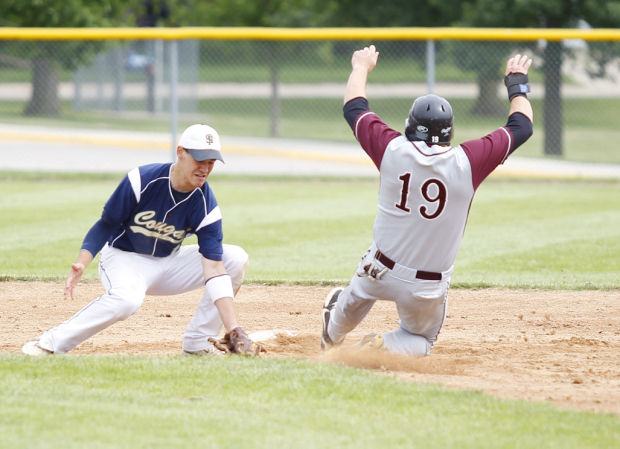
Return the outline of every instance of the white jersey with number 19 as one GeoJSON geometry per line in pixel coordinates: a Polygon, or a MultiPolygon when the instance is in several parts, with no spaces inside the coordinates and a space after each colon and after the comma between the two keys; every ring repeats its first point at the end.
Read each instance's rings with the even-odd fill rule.
{"type": "Polygon", "coordinates": [[[373,112],[367,111],[355,118],[354,132],[358,141],[380,171],[380,183],[378,209],[373,231],[375,244],[382,253],[399,264],[413,269],[440,272],[451,271],[461,243],[470,207],[476,188],[496,167],[504,161],[513,149],[512,135],[509,129],[502,127],[481,139],[469,141],[455,147],[435,145],[429,146],[423,141],[410,141],[400,133],[390,128],[373,112]]]}

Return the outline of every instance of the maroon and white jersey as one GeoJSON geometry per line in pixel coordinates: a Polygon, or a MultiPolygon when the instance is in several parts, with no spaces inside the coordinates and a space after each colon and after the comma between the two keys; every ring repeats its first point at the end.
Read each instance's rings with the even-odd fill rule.
{"type": "Polygon", "coordinates": [[[400,133],[390,128],[373,111],[367,110],[356,116],[350,124],[358,141],[380,171],[380,183],[378,209],[373,231],[375,244],[380,251],[398,264],[414,269],[438,272],[446,272],[452,270],[462,239],[472,199],[478,186],[516,148],[513,133],[508,126],[499,128],[483,138],[466,142],[454,147],[434,145],[429,147],[425,142],[419,141],[412,142],[400,133]]]}

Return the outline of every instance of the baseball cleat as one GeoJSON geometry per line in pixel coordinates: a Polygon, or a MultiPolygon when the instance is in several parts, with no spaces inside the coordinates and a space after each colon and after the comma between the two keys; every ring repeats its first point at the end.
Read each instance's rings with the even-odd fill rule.
{"type": "Polygon", "coordinates": [[[328,333],[328,326],[331,312],[335,306],[339,295],[345,288],[338,287],[331,290],[326,297],[323,307],[322,312],[322,325],[321,348],[324,350],[331,348],[335,345],[332,341],[328,333]]]}
{"type": "Polygon", "coordinates": [[[372,333],[363,337],[355,346],[356,348],[363,349],[369,349],[378,350],[384,348],[384,341],[382,336],[374,333],[372,333]]]}
{"type": "Polygon", "coordinates": [[[22,347],[21,352],[24,354],[32,356],[46,356],[53,355],[55,352],[48,350],[44,348],[39,345],[39,339],[36,340],[32,340],[28,342],[22,347]]]}
{"type": "Polygon", "coordinates": [[[185,349],[182,351],[183,355],[194,356],[216,356],[225,354],[223,352],[218,350],[213,346],[211,346],[207,347],[207,348],[195,351],[185,350],[185,349]]]}

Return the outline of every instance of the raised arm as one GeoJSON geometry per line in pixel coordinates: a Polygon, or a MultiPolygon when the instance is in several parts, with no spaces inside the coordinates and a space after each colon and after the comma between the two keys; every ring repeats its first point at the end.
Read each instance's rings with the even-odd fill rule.
{"type": "Polygon", "coordinates": [[[366,98],[366,87],[368,74],[373,70],[377,63],[379,54],[374,45],[370,45],[370,46],[354,52],[351,60],[352,70],[348,79],[345,91],[344,104],[353,99],[358,97],[362,97],[366,98]]]}
{"type": "Polygon", "coordinates": [[[508,90],[508,94],[510,99],[510,106],[509,115],[518,112],[524,114],[533,124],[533,112],[531,104],[526,95],[529,90],[528,83],[528,71],[532,63],[532,59],[525,55],[518,54],[508,60],[506,66],[504,82],[508,90]]]}

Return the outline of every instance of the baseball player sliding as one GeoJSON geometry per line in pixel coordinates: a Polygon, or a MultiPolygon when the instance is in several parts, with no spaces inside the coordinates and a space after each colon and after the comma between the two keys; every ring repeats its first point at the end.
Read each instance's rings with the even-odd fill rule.
{"type": "Polygon", "coordinates": [[[183,132],[176,151],[176,163],[152,164],[133,169],[123,179],[105,205],[101,218],[94,224],[85,237],[77,259],[72,265],[66,281],[64,296],[73,298],[75,289],[86,267],[100,251],[99,275],[106,292],[88,304],[71,318],[24,345],[21,352],[30,355],[45,355],[66,353],[85,340],[116,322],[127,318],[139,309],[146,295],[172,295],[204,287],[203,297],[184,334],[183,349],[186,354],[206,355],[221,350],[255,355],[261,349],[251,341],[238,322],[232,300],[243,281],[249,257],[239,246],[222,244],[222,215],[213,192],[206,181],[217,160],[222,161],[220,138],[214,128],[196,123],[183,132]],[[182,246],[183,240],[191,234],[197,235],[198,244],[182,246]],[[224,339],[216,339],[223,323],[226,333],[224,339]]]}
{"type": "Polygon", "coordinates": [[[361,322],[377,300],[394,301],[400,319],[398,328],[382,335],[369,334],[357,344],[361,347],[376,348],[409,355],[429,355],[446,317],[449,285],[454,263],[463,235],[470,206],[477,188],[489,174],[532,135],[533,112],[526,94],[529,90],[527,73],[532,61],[527,56],[517,55],[507,61],[504,81],[508,91],[510,106],[507,124],[482,138],[452,146],[453,116],[451,105],[443,98],[432,94],[416,98],[409,112],[404,135],[385,124],[378,115],[370,110],[366,94],[367,76],[376,66],[379,55],[374,45],[353,52],[352,69],[346,87],[344,102],[344,115],[361,146],[380,171],[378,208],[373,230],[373,243],[361,261],[355,274],[346,287],[333,289],[324,301],[321,347],[326,349],[339,345],[348,333],[361,322]]]}

